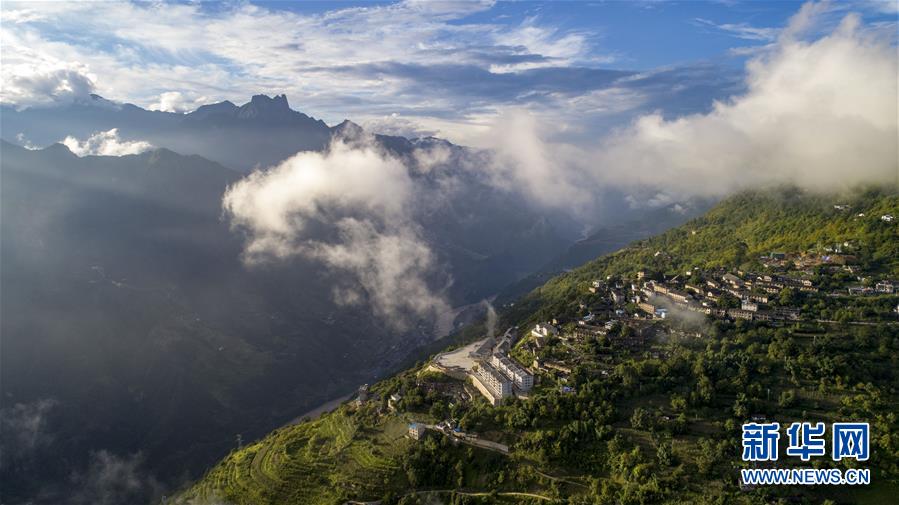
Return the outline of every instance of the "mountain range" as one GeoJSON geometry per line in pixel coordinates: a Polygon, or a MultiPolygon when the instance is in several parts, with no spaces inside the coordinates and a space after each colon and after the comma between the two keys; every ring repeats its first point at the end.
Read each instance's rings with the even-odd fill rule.
{"type": "MultiPolygon", "coordinates": [[[[299,258],[249,267],[242,259],[244,240],[222,216],[222,194],[255,167],[269,167],[303,150],[325,151],[334,137],[350,142],[367,133],[350,120],[333,127],[290,108],[285,96],[256,96],[241,107],[225,101],[185,114],[151,111],[92,95],[89,99],[49,109],[1,109],[2,146],[0,202],[3,285],[0,370],[4,429],[0,474],[4,483],[4,502],[55,503],[79,489],[90,489],[111,459],[153,477],[136,494],[190,480],[233,446],[237,435],[250,440],[330,399],[345,395],[359,384],[376,380],[414,358],[441,333],[426,323],[398,332],[364,307],[340,305],[329,296],[343,274],[324,270],[312,260],[299,258]],[[70,136],[80,139],[115,128],[123,140],[148,142],[156,147],[132,156],[78,156],[57,142],[70,136]],[[48,146],[27,149],[13,142],[48,146]]],[[[570,216],[544,211],[454,165],[469,150],[440,139],[373,135],[379,145],[409,167],[424,194],[445,190],[435,175],[414,170],[416,149],[439,145],[450,151],[446,167],[459,185],[450,197],[418,217],[426,240],[451,280],[444,293],[454,308],[475,304],[532,275],[564,269],[586,255],[600,254],[684,220],[701,209],[701,202],[687,212],[628,210],[622,200],[610,199],[604,222],[613,227],[618,218],[641,224],[579,242],[583,224],[570,216]]],[[[85,494],[72,500],[95,504],[97,497],[85,494]]]]}

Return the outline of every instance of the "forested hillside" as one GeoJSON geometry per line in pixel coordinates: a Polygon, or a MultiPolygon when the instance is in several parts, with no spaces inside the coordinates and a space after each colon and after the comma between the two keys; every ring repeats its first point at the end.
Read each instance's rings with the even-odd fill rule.
{"type": "Polygon", "coordinates": [[[619,251],[592,261],[577,269],[554,278],[525,297],[509,316],[512,320],[538,320],[550,318],[570,308],[584,284],[595,278],[604,278],[609,275],[630,276],[641,270],[656,274],[676,275],[693,268],[707,269],[719,267],[751,269],[760,267],[760,257],[773,252],[792,252],[806,254],[827,254],[826,248],[837,243],[849,242],[864,271],[899,279],[899,227],[880,218],[884,215],[899,216],[899,196],[892,190],[878,188],[841,195],[823,195],[807,194],[792,188],[783,188],[775,191],[753,191],[741,193],[718,204],[705,215],[650,239],[638,241],[619,251]]]}
{"type": "MultiPolygon", "coordinates": [[[[372,386],[364,395],[315,421],[289,426],[232,453],[177,499],[184,503],[340,503],[351,500],[409,504],[440,503],[527,503],[610,504],[689,503],[727,504],[808,503],[888,503],[899,491],[899,323],[895,310],[899,295],[878,291],[899,274],[899,227],[887,216],[899,214],[899,195],[882,188],[840,197],[809,195],[791,190],[736,195],[683,226],[593,261],[547,283],[501,313],[501,330],[508,328],[519,337],[509,354],[536,374],[534,390],[492,406],[466,381],[431,364],[416,367],[372,386]],[[871,468],[873,481],[867,486],[741,486],[740,426],[751,418],[790,422],[870,421],[872,455],[868,462],[782,459],[781,467],[871,468]],[[727,292],[709,303],[708,313],[670,308],[670,316],[644,315],[633,300],[611,303],[606,294],[643,282],[700,289],[703,278],[713,285],[722,277],[797,279],[805,289],[785,287],[772,296],[760,294],[772,312],[788,310],[790,319],[732,318],[727,292]],[[559,333],[542,339],[529,332],[533,323],[552,320],[559,333]],[[419,441],[409,435],[408,422],[429,427],[419,441]],[[606,319],[607,329],[585,337],[578,328],[597,328],[606,319]]],[[[460,341],[473,341],[483,335],[484,326],[471,326],[458,336],[460,341]]]]}

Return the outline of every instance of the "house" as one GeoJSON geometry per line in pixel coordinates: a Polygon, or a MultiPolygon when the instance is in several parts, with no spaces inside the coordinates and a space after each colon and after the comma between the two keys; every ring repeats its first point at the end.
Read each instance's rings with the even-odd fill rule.
{"type": "Polygon", "coordinates": [[[873,292],[872,288],[868,287],[858,286],[849,286],[848,291],[849,295],[856,295],[854,296],[871,294],[873,292]]]}
{"type": "Polygon", "coordinates": [[[895,217],[891,214],[885,214],[881,216],[881,220],[885,222],[890,223],[894,221],[895,217]]]}
{"type": "Polygon", "coordinates": [[[696,286],[692,285],[686,285],[685,288],[688,291],[690,291],[697,294],[701,296],[703,295],[703,291],[701,287],[696,286]]]}
{"type": "Polygon", "coordinates": [[[728,273],[721,277],[725,281],[735,287],[743,286],[743,281],[738,276],[728,273]]]}
{"type": "Polygon", "coordinates": [[[415,422],[409,424],[408,430],[408,434],[412,439],[417,440],[421,440],[426,432],[426,426],[421,423],[413,423],[415,422]]]}
{"type": "Polygon", "coordinates": [[[393,393],[395,394],[391,394],[388,400],[388,409],[392,411],[397,410],[398,403],[402,400],[402,396],[397,393],[393,393]]]}
{"type": "Polygon", "coordinates": [[[745,311],[756,312],[758,311],[758,305],[757,303],[747,299],[743,299],[741,302],[741,309],[745,311]]]}
{"type": "Polygon", "coordinates": [[[681,291],[674,289],[669,289],[667,295],[670,298],[676,302],[681,303],[686,303],[690,297],[686,292],[681,291]]]}
{"type": "Polygon", "coordinates": [[[769,297],[765,294],[760,294],[750,293],[748,296],[749,300],[762,304],[766,304],[769,303],[769,297]]]}
{"type": "Polygon", "coordinates": [[[800,319],[801,312],[799,308],[785,307],[779,307],[774,310],[774,317],[780,319],[792,320],[796,320],[800,319]]]}
{"type": "Polygon", "coordinates": [[[580,324],[573,329],[573,334],[577,339],[586,340],[598,336],[604,335],[608,333],[608,329],[602,326],[598,326],[586,324],[580,324]]]}
{"type": "Polygon", "coordinates": [[[726,313],[730,317],[734,319],[739,319],[752,320],[754,313],[750,311],[738,309],[728,309],[726,313]]]}
{"type": "Polygon", "coordinates": [[[368,400],[368,396],[369,384],[364,384],[358,388],[356,402],[357,405],[361,405],[368,400]]]}
{"type": "Polygon", "coordinates": [[[655,315],[656,311],[656,306],[650,303],[646,302],[641,302],[636,305],[641,309],[641,310],[651,315],[655,315]]]}
{"type": "Polygon", "coordinates": [[[544,364],[544,368],[556,370],[563,373],[569,375],[572,373],[572,369],[570,367],[558,362],[551,362],[549,361],[544,364]]]}
{"type": "Polygon", "coordinates": [[[836,210],[841,211],[845,211],[851,209],[851,206],[846,204],[836,204],[832,207],[836,210]]]}
{"type": "Polygon", "coordinates": [[[875,291],[879,293],[889,294],[893,294],[895,292],[895,288],[894,284],[890,281],[879,281],[875,287],[875,291]]]}
{"type": "Polygon", "coordinates": [[[559,334],[558,329],[554,326],[548,323],[537,323],[530,333],[536,337],[548,338],[547,337],[559,334]]]}

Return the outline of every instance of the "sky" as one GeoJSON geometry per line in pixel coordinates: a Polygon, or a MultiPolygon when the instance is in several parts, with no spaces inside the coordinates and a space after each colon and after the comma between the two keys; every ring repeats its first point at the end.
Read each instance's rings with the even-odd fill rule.
{"type": "MultiPolygon", "coordinates": [[[[226,99],[242,105],[254,94],[286,94],[293,108],[335,125],[347,117],[375,133],[442,137],[458,144],[483,148],[455,156],[441,143],[419,143],[414,153],[418,167],[408,167],[367,138],[362,144],[338,138],[323,152],[301,152],[271,167],[261,167],[228,189],[222,207],[232,226],[246,233],[245,258],[249,263],[304,256],[353,275],[364,289],[342,288],[331,294],[342,303],[358,303],[367,292],[375,312],[389,320],[406,311],[422,316],[445,312],[447,302],[429,280],[439,268],[419,218],[430,208],[415,197],[424,193],[413,170],[425,170],[448,190],[431,198],[438,204],[470,177],[518,196],[541,211],[568,216],[589,230],[602,220],[604,194],[635,208],[673,206],[695,197],[719,198],[736,191],[787,184],[821,192],[844,191],[869,184],[899,184],[899,123],[896,0],[845,2],[659,2],[520,2],[407,0],[399,3],[12,3],[0,3],[0,103],[17,107],[66,105],[95,93],[111,100],[177,113],[226,99]],[[335,242],[314,241],[309,232],[329,218],[335,242]]],[[[84,139],[60,139],[76,154],[126,155],[153,147],[139,139],[121,140],[115,128],[84,139]]]]}
{"type": "MultiPolygon", "coordinates": [[[[464,145],[478,145],[495,120],[510,110],[525,109],[553,127],[553,136],[586,143],[644,114],[658,111],[667,118],[711,110],[715,102],[746,91],[746,61],[772,45],[802,4],[798,2],[731,1],[683,2],[636,1],[526,2],[456,1],[443,2],[410,0],[403,2],[64,3],[4,2],[0,8],[0,56],[3,62],[0,102],[18,107],[55,105],[92,93],[152,109],[181,112],[226,99],[241,105],[253,94],[287,94],[292,107],[334,125],[347,117],[378,132],[411,136],[438,135],[464,145]]],[[[850,9],[860,17],[866,30],[891,33],[895,45],[897,2],[875,1],[825,4],[815,28],[819,34],[833,30],[850,9]]]]}

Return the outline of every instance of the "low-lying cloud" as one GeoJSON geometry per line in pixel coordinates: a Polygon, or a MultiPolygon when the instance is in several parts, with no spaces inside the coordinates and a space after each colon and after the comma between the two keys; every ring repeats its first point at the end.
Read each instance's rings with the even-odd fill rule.
{"type": "Polygon", "coordinates": [[[421,235],[421,231],[413,218],[413,200],[415,185],[408,170],[400,160],[384,152],[368,139],[343,140],[338,138],[325,153],[302,152],[273,168],[255,172],[228,189],[223,200],[223,208],[233,227],[246,233],[244,260],[250,264],[298,256],[319,261],[333,270],[348,274],[352,281],[339,283],[332,294],[336,302],[347,304],[369,303],[373,310],[387,322],[402,327],[412,318],[430,318],[449,309],[444,297],[431,287],[438,272],[435,256],[421,235]]]}
{"type": "Polygon", "coordinates": [[[0,469],[12,464],[30,460],[36,457],[38,450],[50,444],[53,438],[48,429],[48,416],[57,403],[54,399],[47,398],[28,403],[18,403],[12,406],[0,409],[0,456],[0,469]]]}
{"type": "Polygon", "coordinates": [[[68,136],[61,142],[66,146],[75,154],[80,157],[91,155],[110,156],[120,156],[138,154],[153,149],[153,145],[145,141],[129,141],[120,139],[117,128],[114,128],[107,131],[99,132],[82,141],[72,136],[68,136]]]}
{"type": "Polygon", "coordinates": [[[90,462],[86,470],[72,475],[72,480],[78,490],[70,499],[71,503],[89,505],[117,505],[127,503],[151,503],[157,501],[162,493],[163,487],[159,481],[142,467],[143,458],[140,453],[122,457],[105,450],[102,450],[91,454],[90,462]]]}

